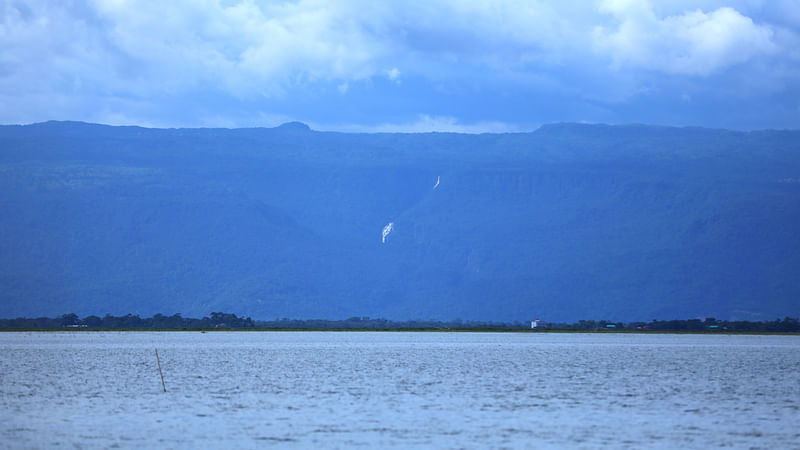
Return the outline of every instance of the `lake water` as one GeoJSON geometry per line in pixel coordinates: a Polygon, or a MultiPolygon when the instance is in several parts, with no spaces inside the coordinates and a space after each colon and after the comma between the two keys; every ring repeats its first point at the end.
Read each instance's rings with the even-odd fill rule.
{"type": "Polygon", "coordinates": [[[428,448],[700,448],[724,446],[738,448],[800,448],[800,336],[506,333],[304,332],[71,332],[67,333],[0,333],[0,448],[217,448],[221,447],[428,448]],[[157,347],[168,391],[163,393],[154,351],[157,347]]]}

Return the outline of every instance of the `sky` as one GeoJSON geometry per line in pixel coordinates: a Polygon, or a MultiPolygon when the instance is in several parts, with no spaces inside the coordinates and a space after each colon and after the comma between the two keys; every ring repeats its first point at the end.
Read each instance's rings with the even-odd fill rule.
{"type": "Polygon", "coordinates": [[[159,127],[269,127],[296,120],[319,130],[371,132],[451,131],[472,133],[530,131],[547,122],[622,123],[633,123],[737,129],[800,128],[800,0],[480,0],[305,0],[287,1],[233,0],[0,0],[0,124],[22,124],[53,120],[75,120],[120,125],[159,127]]]}

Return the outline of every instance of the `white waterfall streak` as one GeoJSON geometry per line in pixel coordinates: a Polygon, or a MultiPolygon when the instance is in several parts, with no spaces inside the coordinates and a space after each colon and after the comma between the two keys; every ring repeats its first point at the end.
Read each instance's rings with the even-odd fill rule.
{"type": "Polygon", "coordinates": [[[390,222],[383,228],[382,233],[382,243],[386,243],[387,238],[389,234],[393,231],[393,222],[390,222]]]}

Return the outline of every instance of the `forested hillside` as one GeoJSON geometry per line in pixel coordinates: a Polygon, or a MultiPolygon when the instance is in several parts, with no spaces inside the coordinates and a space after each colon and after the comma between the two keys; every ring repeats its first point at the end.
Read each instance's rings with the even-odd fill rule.
{"type": "Polygon", "coordinates": [[[798,315],[800,299],[800,131],[735,132],[711,129],[559,124],[519,134],[350,134],[313,131],[297,122],[270,129],[152,129],[51,121],[32,126],[0,126],[0,317],[33,316],[174,313],[202,317],[212,311],[229,311],[257,319],[375,317],[399,319],[529,320],[537,316],[552,322],[586,319],[642,320],[699,317],[739,320],[761,320],[798,315]],[[391,222],[393,228],[382,243],[382,229],[391,222]]]}

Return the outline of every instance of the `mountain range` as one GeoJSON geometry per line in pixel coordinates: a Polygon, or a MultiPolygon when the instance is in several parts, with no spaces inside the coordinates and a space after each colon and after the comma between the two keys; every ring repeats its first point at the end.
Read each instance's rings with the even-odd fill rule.
{"type": "Polygon", "coordinates": [[[222,129],[156,129],[69,122],[0,126],[0,317],[176,313],[198,317],[220,310],[258,319],[376,317],[398,320],[416,319],[526,321],[537,317],[554,322],[587,319],[636,320],[706,317],[736,320],[761,320],[798,315],[800,303],[800,131],[740,131],[636,125],[550,124],[529,133],[485,134],[425,133],[359,134],[315,131],[297,121],[274,128],[222,129]]]}

